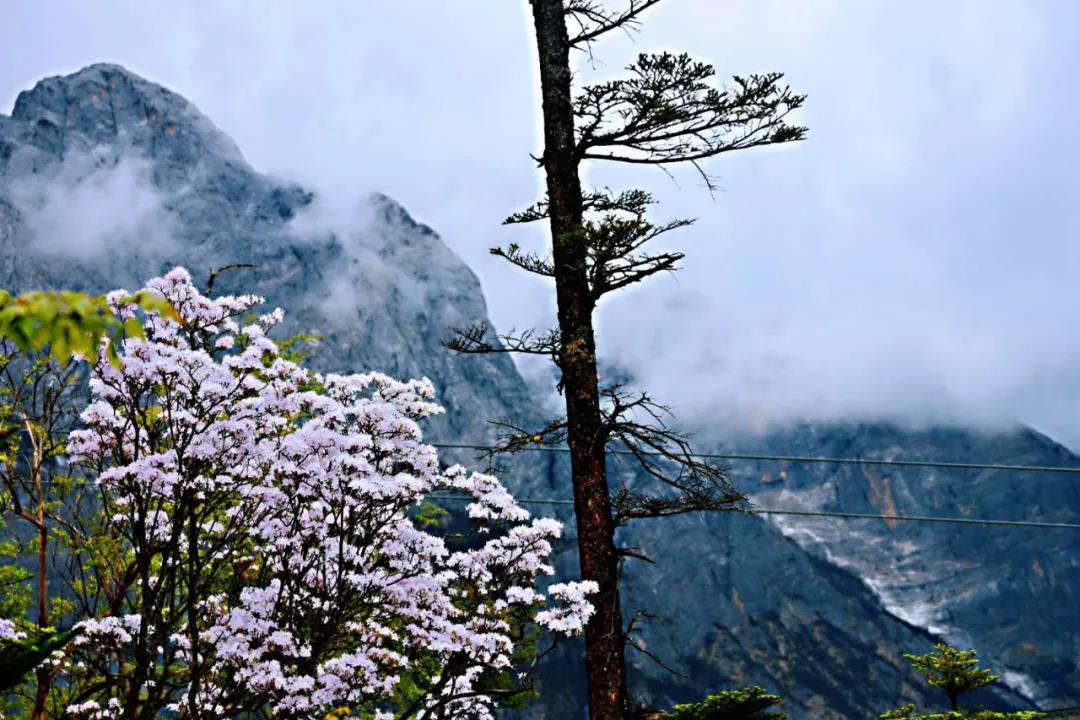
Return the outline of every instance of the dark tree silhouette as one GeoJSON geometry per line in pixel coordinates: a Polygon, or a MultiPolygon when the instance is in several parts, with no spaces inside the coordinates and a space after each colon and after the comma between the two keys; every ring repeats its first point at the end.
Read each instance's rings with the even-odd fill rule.
{"type": "Polygon", "coordinates": [[[540,444],[566,444],[570,449],[581,575],[601,588],[592,598],[596,611],[586,630],[586,659],[591,720],[624,720],[630,716],[624,656],[630,629],[624,628],[618,595],[621,560],[637,552],[616,547],[615,528],[631,520],[702,511],[745,509],[745,498],[730,484],[725,468],[697,460],[686,437],[668,425],[669,411],[646,394],[599,383],[593,314],[601,297],[678,266],[683,253],[648,249],[653,240],[692,221],[651,222],[646,215],[653,198],[644,191],[583,190],[580,179],[581,163],[590,160],[653,165],[692,164],[711,189],[712,183],[701,162],[727,152],[803,139],[806,130],[786,120],[805,100],[782,84],[779,73],[734,78],[731,88],[713,86],[714,68],[681,54],[642,54],[629,66],[627,78],[574,89],[569,53],[574,49],[591,56],[594,42],[612,31],[635,29],[643,12],[661,0],[626,0],[615,10],[599,0],[530,0],[538,51],[545,149],[537,159],[546,176],[547,198],[507,219],[507,223],[548,221],[552,248],[549,256],[528,252],[516,244],[491,250],[523,270],[554,279],[558,311],[558,329],[510,334],[489,339],[486,325],[457,329],[449,348],[466,353],[510,352],[549,356],[561,372],[559,387],[565,398],[566,416],[538,429],[505,424],[499,450],[513,451],[540,444]],[[635,456],[653,486],[609,489],[606,471],[607,446],[615,445],[635,456]]]}

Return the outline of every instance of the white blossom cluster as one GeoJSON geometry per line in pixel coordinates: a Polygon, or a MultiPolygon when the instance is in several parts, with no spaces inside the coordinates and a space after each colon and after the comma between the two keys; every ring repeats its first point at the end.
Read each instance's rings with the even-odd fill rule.
{"type": "Polygon", "coordinates": [[[13,621],[4,618],[0,618],[0,641],[6,640],[9,641],[19,640],[26,637],[25,633],[18,630],[16,625],[13,621]]]}
{"type": "MultiPolygon", "coordinates": [[[[67,716],[104,720],[125,715],[127,703],[160,701],[164,710],[208,718],[236,717],[267,707],[279,718],[321,718],[338,706],[380,720],[399,718],[493,718],[494,698],[482,688],[485,676],[510,671],[520,618],[562,634],[580,633],[592,610],[586,596],[596,588],[590,583],[553,584],[548,594],[560,603],[549,607],[535,586],[539,577],[553,573],[547,561],[562,526],[552,519],[532,519],[496,478],[457,467],[441,470],[435,449],[423,443],[419,421],[441,411],[429,380],[397,381],[380,374],[318,375],[285,356],[266,333],[283,317],[278,311],[244,320],[262,300],[253,296],[208,298],[200,293],[186,271],[178,268],[146,285],[171,303],[179,317],[145,316],[146,337],[124,339],[118,366],[103,357],[92,367],[92,401],[82,416],[84,427],[70,436],[71,458],[96,474],[112,529],[122,540],[131,569],[122,612],[86,621],[66,671],[74,688],[83,675],[107,690],[67,707],[67,716]],[[453,545],[410,519],[425,495],[438,491],[470,494],[469,522],[485,529],[470,542],[453,545]],[[124,682],[107,683],[124,672],[124,682]]],[[[118,290],[109,299],[122,316],[134,313],[118,290]]]]}

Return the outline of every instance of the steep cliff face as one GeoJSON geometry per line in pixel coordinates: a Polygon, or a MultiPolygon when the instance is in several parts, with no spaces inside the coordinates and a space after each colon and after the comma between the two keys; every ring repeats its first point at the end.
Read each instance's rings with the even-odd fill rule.
{"type": "MultiPolygon", "coordinates": [[[[443,442],[476,442],[489,437],[491,419],[536,420],[535,400],[507,357],[452,356],[439,345],[452,327],[486,319],[486,308],[476,277],[432,230],[414,221],[398,203],[381,196],[360,199],[341,213],[306,189],[255,172],[226,136],[184,98],[113,65],[95,65],[72,75],[44,80],[18,98],[11,117],[0,116],[0,288],[66,287],[96,291],[137,286],[148,277],[181,263],[198,275],[233,262],[255,265],[219,276],[215,290],[256,292],[286,310],[286,332],[316,332],[325,337],[312,362],[325,370],[379,369],[401,377],[426,375],[434,380],[447,411],[428,431],[443,442]]],[[[827,538],[817,526],[743,516],[693,517],[642,525],[623,538],[658,560],[658,565],[627,565],[626,616],[643,609],[641,645],[686,677],[672,675],[632,652],[636,687],[659,702],[696,697],[711,689],[758,682],[786,696],[793,719],[870,717],[903,701],[928,699],[898,653],[929,645],[928,624],[988,648],[1045,692],[1058,691],[1075,670],[1074,640],[1045,639],[1033,654],[1015,644],[1050,627],[1031,623],[1023,613],[981,616],[979,607],[1009,607],[986,588],[994,572],[1009,574],[1008,593],[1028,588],[1070,639],[1078,623],[1056,605],[1076,601],[1076,540],[999,533],[993,565],[975,566],[976,554],[963,555],[963,581],[942,570],[957,536],[976,549],[982,541],[928,527],[876,530],[836,524],[827,538]],[[940,593],[982,588],[967,601],[932,605],[949,610],[949,623],[919,610],[940,593]],[[913,550],[889,552],[893,531],[913,550]],[[1016,542],[1035,555],[1009,555],[1016,542]]],[[[840,481],[817,470],[792,468],[783,495],[756,475],[743,477],[766,500],[810,503],[822,493],[838,507],[889,507],[889,498],[903,511],[910,496],[944,511],[1002,516],[1002,503],[1035,501],[992,478],[976,492],[966,490],[967,476],[912,474],[911,484],[888,476],[827,495],[840,481]]],[[[548,667],[542,699],[531,714],[548,718],[580,717],[583,696],[578,651],[571,645],[548,667]]],[[[569,497],[566,459],[544,454],[510,462],[505,481],[523,497],[569,497]]],[[[784,451],[826,454],[843,450],[810,430],[774,439],[784,451]]],[[[887,447],[930,455],[951,454],[925,437],[895,435],[887,447]]],[[[1040,503],[1077,510],[1075,490],[1039,498],[1040,503]]],[[[571,522],[559,568],[575,575],[571,522]]],[[[1024,458],[1048,463],[1051,449],[1032,449],[1024,458]]],[[[1023,707],[1023,698],[1002,690],[998,701],[1023,707]]]]}
{"type": "MultiPolygon", "coordinates": [[[[1078,703],[1080,694],[1080,535],[1075,530],[774,517],[775,524],[811,552],[860,576],[895,616],[962,644],[974,644],[1011,685],[1045,705],[1078,703]]],[[[1075,523],[1080,519],[1080,477],[1074,474],[877,466],[794,465],[789,467],[762,464],[754,473],[747,467],[741,485],[754,490],[760,505],[857,512],[1075,523]]],[[[949,429],[910,430],[882,424],[792,428],[763,440],[756,449],[776,453],[886,459],[895,457],[990,464],[1080,467],[1080,457],[1032,430],[987,434],[949,429]]]]}

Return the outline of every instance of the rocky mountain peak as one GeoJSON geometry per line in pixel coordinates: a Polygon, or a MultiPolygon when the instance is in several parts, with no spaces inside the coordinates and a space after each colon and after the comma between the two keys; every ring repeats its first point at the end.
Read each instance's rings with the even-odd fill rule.
{"type": "Polygon", "coordinates": [[[73,150],[88,150],[99,145],[124,145],[141,149],[146,155],[171,157],[177,160],[203,160],[208,157],[220,162],[247,166],[236,144],[185,98],[118,65],[102,63],[89,66],[73,74],[43,79],[17,97],[11,119],[25,124],[31,145],[43,152],[60,158],[73,150]]]}
{"type": "Polygon", "coordinates": [[[151,276],[182,264],[204,279],[213,268],[236,263],[255,266],[223,275],[215,287],[221,292],[256,292],[287,312],[284,332],[312,332],[324,338],[313,359],[323,370],[380,370],[404,377],[429,375],[440,386],[440,400],[457,411],[435,422],[436,432],[485,437],[488,418],[506,416],[510,407],[525,403],[521,381],[508,357],[456,359],[438,344],[453,326],[485,320],[486,310],[477,278],[433,230],[415,221],[401,205],[386,196],[358,197],[344,208],[328,207],[313,191],[257,172],[244,160],[236,145],[189,100],[116,64],[95,64],[69,75],[46,78],[18,96],[12,116],[0,116],[0,286],[10,290],[63,287],[99,292],[118,287],[137,287],[151,276]]]}

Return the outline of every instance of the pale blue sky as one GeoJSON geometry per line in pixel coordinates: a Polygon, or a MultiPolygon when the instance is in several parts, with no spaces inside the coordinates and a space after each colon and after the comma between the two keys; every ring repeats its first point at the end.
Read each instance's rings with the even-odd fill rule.
{"type": "MultiPolygon", "coordinates": [[[[961,0],[899,3],[874,0],[668,0],[647,16],[641,35],[598,46],[599,67],[581,67],[582,78],[611,76],[639,50],[681,49],[714,63],[721,75],[780,69],[809,99],[801,119],[812,131],[802,146],[730,156],[712,164],[723,190],[711,199],[692,175],[592,168],[591,180],[616,187],[636,183],[656,191],[660,216],[698,216],[700,223],[673,240],[689,253],[684,272],[614,300],[602,310],[602,347],[686,416],[704,427],[758,427],[774,421],[862,416],[1000,423],[1018,418],[1080,448],[1080,148],[1075,115],[1080,95],[1080,3],[1063,0],[961,0]]],[[[526,326],[550,319],[550,295],[544,285],[521,277],[486,253],[489,246],[514,240],[542,242],[539,234],[499,227],[501,217],[532,202],[539,185],[529,153],[538,148],[531,45],[525,0],[370,2],[7,2],[1,28],[0,101],[8,113],[16,93],[40,78],[104,60],[118,62],[187,96],[234,138],[253,165],[346,198],[376,189],[395,197],[465,257],[481,276],[498,326],[526,326]]]]}

